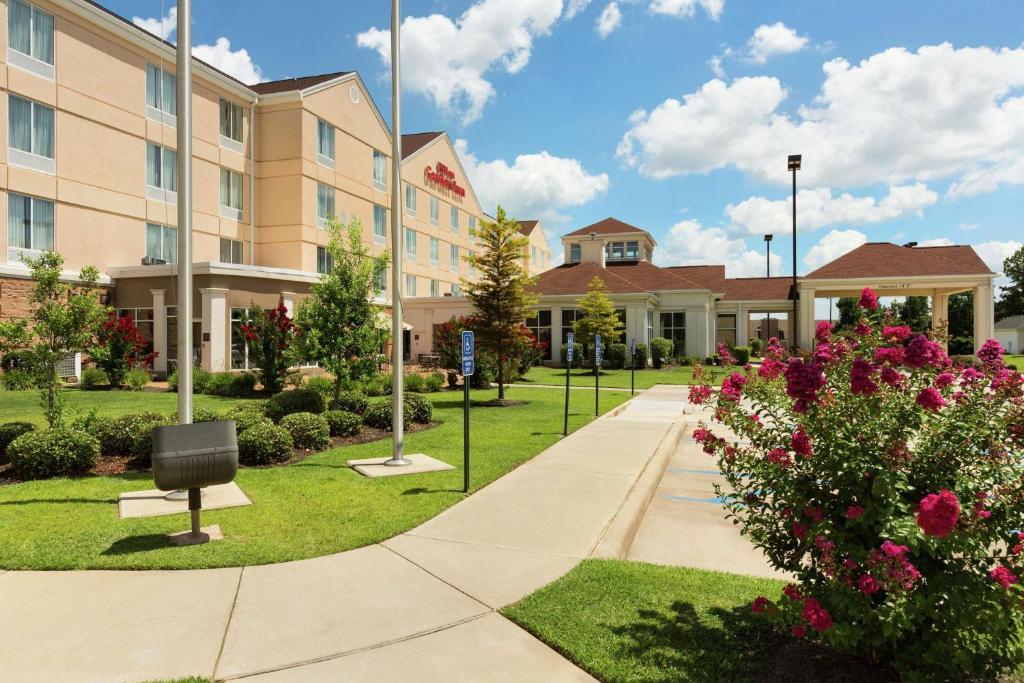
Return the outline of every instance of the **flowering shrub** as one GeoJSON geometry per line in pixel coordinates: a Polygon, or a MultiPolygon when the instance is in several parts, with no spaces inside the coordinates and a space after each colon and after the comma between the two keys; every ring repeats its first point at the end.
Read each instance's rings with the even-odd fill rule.
{"type": "Polygon", "coordinates": [[[690,389],[693,400],[715,404],[715,418],[740,438],[731,442],[701,425],[693,435],[716,458],[730,489],[718,491],[742,531],[764,552],[773,566],[796,577],[777,602],[760,597],[751,608],[798,638],[814,638],[840,649],[854,650],[892,665],[906,678],[936,680],[990,679],[1024,660],[1024,497],[1024,379],[1004,366],[1000,346],[989,340],[978,353],[979,367],[954,367],[938,340],[890,324],[871,289],[860,296],[860,321],[849,340],[832,337],[829,323],[819,325],[813,354],[789,358],[775,339],[768,346],[763,364],[727,376],[716,398],[705,385],[690,389]]]}
{"type": "Polygon", "coordinates": [[[147,343],[131,315],[118,316],[116,311],[110,310],[96,329],[96,344],[88,351],[96,365],[104,371],[111,386],[116,388],[122,386],[129,371],[137,367],[149,368],[157,354],[153,352],[145,353],[147,343]]]}
{"type": "Polygon", "coordinates": [[[265,311],[254,305],[246,314],[246,319],[241,326],[248,350],[250,367],[257,367],[259,378],[265,392],[275,394],[282,390],[289,364],[287,353],[295,334],[295,326],[282,299],[276,308],[265,311]]]}

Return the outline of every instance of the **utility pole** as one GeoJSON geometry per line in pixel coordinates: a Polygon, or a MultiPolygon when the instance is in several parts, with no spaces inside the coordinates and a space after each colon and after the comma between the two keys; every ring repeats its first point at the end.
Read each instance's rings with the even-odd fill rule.
{"type": "Polygon", "coordinates": [[[178,3],[177,24],[176,76],[177,134],[177,267],[178,281],[177,304],[177,333],[178,423],[192,424],[193,385],[192,358],[193,337],[192,256],[192,74],[191,51],[191,0],[183,0],[178,3]]]}
{"type": "MultiPolygon", "coordinates": [[[[770,278],[770,245],[773,239],[773,234],[764,234],[764,241],[766,245],[766,278],[770,278]]],[[[766,315],[764,338],[765,346],[771,337],[771,332],[770,328],[771,316],[769,311],[766,315]]]]}
{"type": "Polygon", "coordinates": [[[796,203],[796,173],[801,167],[802,154],[788,155],[788,170],[792,172],[792,280],[790,292],[790,297],[793,303],[792,308],[792,323],[791,335],[792,347],[794,352],[799,349],[798,314],[797,263],[797,231],[796,218],[797,214],[796,203]]]}

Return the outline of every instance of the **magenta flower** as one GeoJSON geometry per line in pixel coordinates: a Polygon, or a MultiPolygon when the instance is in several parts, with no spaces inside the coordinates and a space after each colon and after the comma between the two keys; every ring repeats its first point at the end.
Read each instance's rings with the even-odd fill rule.
{"type": "Polygon", "coordinates": [[[832,627],[833,623],[829,612],[814,598],[809,597],[805,601],[802,612],[802,616],[810,625],[815,631],[822,632],[827,630],[832,627]]]}
{"type": "Polygon", "coordinates": [[[858,519],[863,515],[865,511],[865,507],[855,504],[848,507],[845,514],[848,519],[858,519]]]}
{"type": "Polygon", "coordinates": [[[758,370],[758,375],[763,379],[775,379],[782,373],[786,366],[780,361],[773,358],[766,357],[762,362],[758,370]]]}
{"type": "Polygon", "coordinates": [[[935,411],[946,405],[946,401],[942,397],[939,391],[933,387],[926,387],[921,391],[916,399],[916,404],[926,410],[935,411]]]}
{"type": "Polygon", "coordinates": [[[867,310],[875,310],[879,308],[879,304],[878,299],[874,291],[869,288],[863,288],[860,298],[858,302],[858,306],[867,310]]]}
{"type": "Polygon", "coordinates": [[[791,629],[791,635],[796,638],[801,638],[805,637],[806,633],[806,629],[803,625],[794,625],[791,629]]]}
{"type": "Polygon", "coordinates": [[[773,448],[767,455],[768,460],[773,463],[785,468],[792,464],[792,458],[787,450],[780,448],[773,448]]]}
{"type": "Polygon", "coordinates": [[[946,370],[940,373],[935,377],[934,384],[937,388],[945,388],[952,385],[955,379],[951,371],[946,370]]]}
{"type": "Polygon", "coordinates": [[[889,366],[882,367],[881,376],[881,380],[886,384],[890,386],[897,387],[901,385],[905,378],[900,372],[889,366]]]}
{"type": "Polygon", "coordinates": [[[1000,564],[992,570],[989,574],[990,579],[997,583],[1002,589],[1009,589],[1012,585],[1020,582],[1020,578],[1005,566],[1000,564]]]}
{"type": "Polygon", "coordinates": [[[800,427],[791,435],[791,447],[794,452],[802,457],[807,458],[812,457],[813,447],[813,443],[811,437],[804,432],[800,427]]]}
{"type": "Polygon", "coordinates": [[[1003,364],[1003,356],[1004,352],[1001,344],[997,341],[993,339],[988,339],[978,351],[976,355],[985,365],[998,366],[1003,364]]]}
{"type": "Polygon", "coordinates": [[[942,367],[948,363],[948,358],[940,344],[929,339],[924,335],[919,334],[913,337],[906,346],[904,353],[904,361],[906,365],[913,368],[932,367],[942,367]]]}
{"type": "Polygon", "coordinates": [[[957,525],[960,513],[960,505],[956,494],[944,488],[938,493],[929,494],[920,501],[917,514],[917,524],[926,535],[943,538],[949,535],[957,525]]]}
{"type": "Polygon", "coordinates": [[[901,365],[904,361],[904,347],[880,347],[875,350],[875,361],[878,363],[888,363],[892,365],[901,365]]]}
{"type": "Polygon", "coordinates": [[[909,326],[905,325],[901,325],[897,326],[885,326],[883,329],[882,336],[887,342],[894,343],[901,343],[907,340],[910,336],[912,332],[909,326]]]}
{"type": "Polygon", "coordinates": [[[794,584],[791,583],[786,585],[783,589],[783,594],[788,598],[794,601],[799,601],[803,599],[803,596],[799,588],[794,584]]]}
{"type": "Polygon", "coordinates": [[[753,602],[751,607],[753,612],[757,614],[762,614],[767,610],[769,602],[767,598],[763,596],[757,596],[753,602]]]}
{"type": "Polygon", "coordinates": [[[826,321],[819,321],[817,324],[815,334],[815,339],[820,343],[824,343],[829,341],[833,327],[831,323],[826,321]]]}
{"type": "Polygon", "coordinates": [[[793,522],[792,527],[792,531],[794,536],[801,541],[806,539],[808,532],[809,528],[807,524],[800,522],[793,522]]]}
{"type": "Polygon", "coordinates": [[[713,391],[710,386],[699,384],[690,385],[689,392],[689,401],[694,404],[703,405],[711,398],[713,391]]]}
{"type": "Polygon", "coordinates": [[[874,369],[870,363],[861,356],[856,356],[853,361],[850,372],[850,382],[851,392],[855,395],[862,395],[869,396],[875,393],[878,389],[878,385],[872,380],[872,376],[874,369]]]}
{"type": "Polygon", "coordinates": [[[741,398],[742,392],[742,387],[747,383],[747,378],[742,374],[738,372],[734,372],[727,378],[723,382],[721,391],[721,395],[726,398],[737,401],[741,398]]]}
{"type": "Polygon", "coordinates": [[[868,574],[864,574],[858,578],[856,584],[858,589],[863,593],[870,595],[876,593],[881,589],[881,585],[875,578],[868,574]]]}
{"type": "Polygon", "coordinates": [[[813,363],[807,363],[799,358],[790,358],[785,373],[787,395],[795,401],[794,410],[798,412],[804,412],[808,405],[815,403],[818,399],[817,393],[825,384],[825,378],[819,367],[813,363]]]}

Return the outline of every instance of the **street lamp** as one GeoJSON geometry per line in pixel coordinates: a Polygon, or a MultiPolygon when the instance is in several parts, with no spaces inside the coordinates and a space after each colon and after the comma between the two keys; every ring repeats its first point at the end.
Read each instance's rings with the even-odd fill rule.
{"type": "MultiPolygon", "coordinates": [[[[766,245],[766,277],[770,279],[770,245],[773,238],[773,234],[764,234],[764,241],[766,245]]],[[[770,328],[771,317],[769,311],[766,315],[764,341],[766,344],[771,337],[770,328]]]]}
{"type": "Polygon", "coordinates": [[[787,170],[792,171],[792,280],[790,292],[790,297],[793,303],[791,333],[792,347],[795,352],[799,347],[798,326],[798,303],[797,274],[797,244],[796,221],[796,173],[801,167],[802,154],[788,155],[788,163],[787,170]]]}

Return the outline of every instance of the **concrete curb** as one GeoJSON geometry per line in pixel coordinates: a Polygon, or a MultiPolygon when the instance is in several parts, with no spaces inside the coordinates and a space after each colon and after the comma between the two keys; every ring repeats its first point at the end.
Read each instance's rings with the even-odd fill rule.
{"type": "Polygon", "coordinates": [[[622,559],[626,557],[641,523],[666,469],[684,433],[690,425],[688,416],[674,423],[630,490],[620,508],[591,552],[590,557],[602,559],[622,559]]]}

